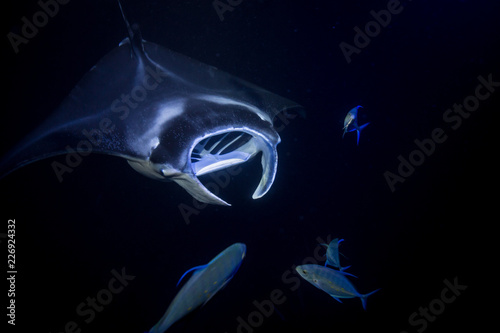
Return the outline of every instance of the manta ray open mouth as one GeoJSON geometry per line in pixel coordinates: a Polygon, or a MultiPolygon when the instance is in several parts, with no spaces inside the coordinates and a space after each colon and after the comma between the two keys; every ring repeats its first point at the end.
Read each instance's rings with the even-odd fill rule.
{"type": "MultiPolygon", "coordinates": [[[[0,162],[0,176],[5,175],[27,164],[56,155],[70,154],[68,147],[85,157],[90,151],[124,158],[139,173],[156,180],[173,180],[199,201],[211,204],[230,205],[217,196],[218,189],[208,190],[197,177],[243,163],[261,152],[262,177],[252,197],[260,198],[269,190],[275,178],[277,167],[277,145],[280,141],[277,129],[273,127],[273,121],[279,114],[300,105],[239,78],[153,43],[144,40],[137,25],[130,25],[123,14],[129,36],[101,59],[79,82],[54,113],[0,162]],[[114,121],[118,116],[121,121],[114,121]]],[[[69,165],[51,163],[56,175],[62,182],[62,175],[73,170],[69,165]]]]}
{"type": "Polygon", "coordinates": [[[193,149],[191,155],[191,164],[195,175],[200,176],[204,174],[212,172],[237,164],[247,161],[251,152],[246,151],[246,145],[252,138],[252,136],[244,132],[234,131],[221,134],[213,135],[199,141],[193,149]]]}
{"type": "Polygon", "coordinates": [[[235,129],[229,129],[219,132],[210,134],[195,141],[190,152],[190,164],[195,184],[190,183],[190,188],[184,187],[196,198],[201,201],[225,205],[231,205],[221,199],[207,189],[197,178],[197,177],[243,163],[249,160],[260,152],[262,152],[262,176],[258,186],[252,196],[255,199],[262,197],[270,188],[274,180],[277,166],[277,156],[276,145],[271,142],[264,136],[247,128],[239,130],[235,129]]]}

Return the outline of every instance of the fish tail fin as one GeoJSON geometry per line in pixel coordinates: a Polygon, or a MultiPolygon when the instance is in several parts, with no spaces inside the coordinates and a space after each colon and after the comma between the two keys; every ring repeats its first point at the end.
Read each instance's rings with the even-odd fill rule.
{"type": "Polygon", "coordinates": [[[370,122],[366,123],[362,125],[357,128],[357,145],[359,145],[360,132],[368,125],[371,123],[368,123],[370,122]]]}
{"type": "Polygon", "coordinates": [[[364,310],[366,310],[366,301],[367,297],[373,294],[381,289],[380,287],[379,289],[377,289],[369,293],[365,294],[359,296],[361,300],[362,304],[364,310]]]}
{"type": "MultiPolygon", "coordinates": [[[[320,243],[321,246],[325,246],[327,249],[329,245],[324,243],[320,243]]],[[[324,258],[326,256],[326,252],[323,256],[324,258]]],[[[325,265],[326,267],[326,263],[325,261],[325,265]]]]}

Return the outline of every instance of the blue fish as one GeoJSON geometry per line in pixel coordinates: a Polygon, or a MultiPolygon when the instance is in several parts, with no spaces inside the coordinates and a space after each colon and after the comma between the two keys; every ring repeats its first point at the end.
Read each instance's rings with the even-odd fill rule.
{"type": "Polygon", "coordinates": [[[328,294],[338,301],[342,303],[341,298],[351,298],[360,297],[363,307],[366,311],[366,298],[381,289],[378,289],[366,294],[360,294],[353,285],[347,278],[344,273],[338,271],[321,265],[308,264],[306,265],[301,265],[296,267],[296,270],[302,278],[328,294]]]}
{"type": "Polygon", "coordinates": [[[235,243],[220,253],[207,264],[189,269],[186,273],[183,274],[177,285],[189,272],[194,272],[190,279],[186,282],[177,294],[158,323],[148,332],[153,333],[163,333],[177,321],[198,307],[205,304],[220,290],[230,281],[237,271],[246,253],[246,245],[242,243],[235,243]]]}
{"type": "Polygon", "coordinates": [[[362,106],[358,105],[350,110],[347,114],[344,120],[343,136],[341,137],[344,137],[345,133],[348,132],[357,131],[357,145],[359,145],[360,132],[370,123],[363,124],[365,125],[358,126],[357,119],[357,113],[359,108],[363,108],[362,106]]]}
{"type": "Polygon", "coordinates": [[[338,269],[342,271],[352,266],[341,267],[340,263],[339,254],[341,254],[339,251],[339,244],[345,239],[341,239],[335,238],[328,245],[326,244],[320,244],[322,245],[326,247],[327,247],[326,255],[327,259],[326,258],[325,266],[329,265],[330,266],[338,269]]]}

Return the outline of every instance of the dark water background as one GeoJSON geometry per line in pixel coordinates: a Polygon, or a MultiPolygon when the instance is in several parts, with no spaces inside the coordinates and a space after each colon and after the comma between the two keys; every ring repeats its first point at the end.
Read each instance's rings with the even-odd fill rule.
{"type": "MultiPolygon", "coordinates": [[[[451,332],[468,326],[480,331],[492,317],[487,312],[496,284],[487,282],[498,261],[494,230],[497,220],[497,152],[494,117],[500,106],[500,86],[454,131],[442,118],[445,111],[474,93],[480,75],[500,82],[500,4],[496,1],[401,1],[404,11],[391,17],[391,22],[348,64],[339,47],[340,42],[353,43],[355,25],[362,28],[373,19],[369,11],[386,9],[388,1],[243,1],[220,20],[210,1],[129,1],[123,3],[141,26],[144,38],[216,67],[302,104],[307,112],[307,119],[293,118],[280,133],[279,170],[271,191],[259,201],[250,199],[260,177],[260,163],[257,159],[245,164],[219,195],[233,207],[208,206],[190,217],[188,225],[178,209],[181,204],[193,206],[193,199],[178,185],[150,180],[136,173],[120,158],[98,155],[90,156],[59,184],[47,159],[25,167],[0,180],[2,233],[7,233],[7,219],[16,219],[16,327],[8,332],[62,332],[67,322],[75,321],[83,332],[144,332],[157,322],[176,293],[175,284],[185,269],[205,263],[235,241],[247,244],[247,256],[233,280],[204,307],[170,329],[174,332],[237,332],[238,316],[246,320],[256,308],[253,302],[268,300],[273,289],[281,290],[284,301],[252,331],[257,332],[357,332],[373,330],[417,332],[421,325],[411,326],[408,317],[441,297],[445,278],[468,287],[421,332],[451,332]],[[341,250],[348,258],[343,261],[359,279],[353,281],[361,293],[383,288],[368,299],[368,311],[364,312],[358,299],[346,300],[341,304],[302,280],[298,286],[291,267],[314,255],[318,237],[326,238],[344,237],[341,250]],[[383,175],[386,170],[397,174],[399,154],[406,158],[417,148],[413,140],[430,138],[434,128],[442,128],[448,138],[392,193],[383,175]],[[108,286],[113,269],[136,277],[88,323],[74,311],[78,305],[108,286]],[[360,123],[370,122],[357,148],[353,132],[342,139],[342,122],[348,110],[360,103],[365,108],[360,110],[360,123]]],[[[90,68],[127,35],[116,1],[72,1],[61,7],[58,14],[15,54],[6,36],[3,40],[4,67],[3,106],[0,134],[1,150],[3,154],[51,113],[90,68]]],[[[21,18],[41,10],[36,1],[8,1],[12,8],[2,11],[3,34],[21,29],[21,18]]],[[[2,239],[2,274],[6,271],[6,238],[2,239]]],[[[6,311],[8,284],[3,284],[2,308],[6,311]]]]}

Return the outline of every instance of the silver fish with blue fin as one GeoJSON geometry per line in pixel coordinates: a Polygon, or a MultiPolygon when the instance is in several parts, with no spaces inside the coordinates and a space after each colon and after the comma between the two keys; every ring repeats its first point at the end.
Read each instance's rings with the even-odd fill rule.
{"type": "Polygon", "coordinates": [[[227,248],[219,254],[207,264],[195,267],[182,274],[181,281],[188,273],[193,272],[192,276],[182,287],[168,307],[165,313],[158,323],[148,332],[153,333],[163,333],[176,322],[183,317],[200,306],[205,304],[220,290],[231,280],[239,268],[246,253],[246,245],[242,243],[235,243],[227,248]]]}
{"type": "Polygon", "coordinates": [[[344,120],[343,134],[342,138],[348,132],[357,131],[357,145],[359,145],[360,132],[368,125],[369,125],[369,122],[359,126],[357,121],[357,117],[358,109],[363,107],[359,105],[350,110],[347,114],[344,120]]]}
{"type": "MultiPolygon", "coordinates": [[[[278,156],[276,148],[281,139],[273,125],[273,119],[283,111],[301,107],[296,103],[276,95],[243,80],[153,43],[143,40],[138,25],[129,23],[120,5],[129,36],[106,55],[85,75],[53,114],[0,161],[0,178],[27,164],[59,155],[79,154],[84,157],[92,152],[122,157],[138,172],[156,180],[173,180],[200,202],[222,205],[231,205],[206,188],[199,180],[199,176],[246,162],[261,152],[262,177],[252,197],[256,199],[265,195],[272,186],[277,170],[278,156]]],[[[58,179],[73,171],[68,165],[53,160],[51,164],[58,179]]]]}
{"type": "Polygon", "coordinates": [[[363,307],[366,311],[366,298],[381,289],[378,289],[366,294],[360,294],[353,285],[347,278],[344,273],[321,265],[308,264],[306,265],[301,265],[296,267],[296,270],[301,277],[319,289],[325,292],[342,304],[341,298],[351,298],[360,297],[363,307]]]}
{"type": "Polygon", "coordinates": [[[329,265],[330,266],[339,269],[341,272],[347,269],[352,266],[348,266],[342,267],[340,264],[340,257],[341,253],[339,251],[339,244],[345,240],[343,239],[334,238],[329,244],[320,244],[327,248],[326,253],[326,259],[325,266],[329,265]]]}

